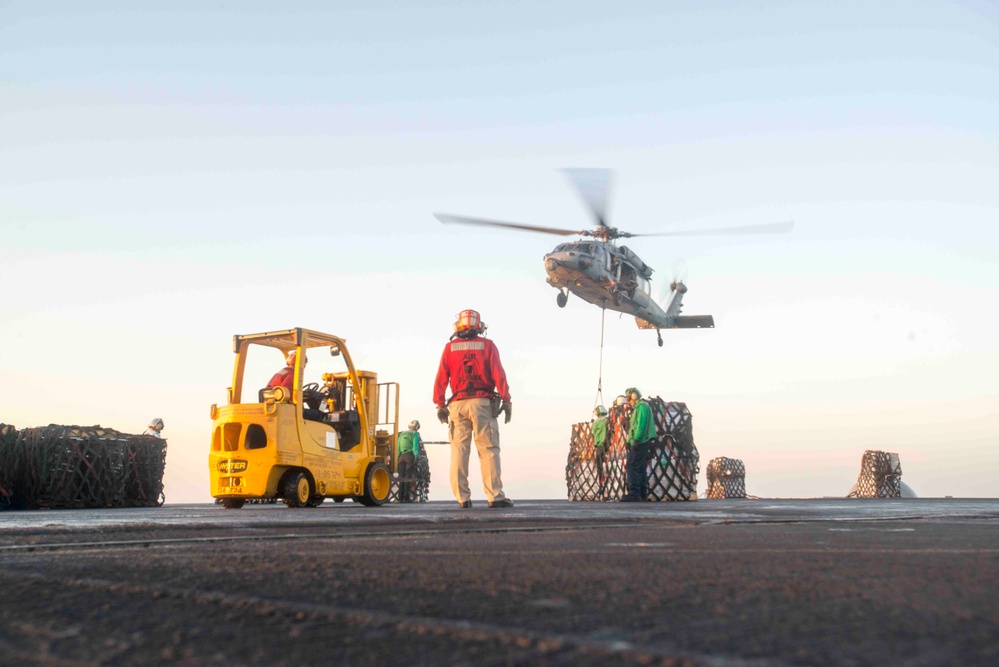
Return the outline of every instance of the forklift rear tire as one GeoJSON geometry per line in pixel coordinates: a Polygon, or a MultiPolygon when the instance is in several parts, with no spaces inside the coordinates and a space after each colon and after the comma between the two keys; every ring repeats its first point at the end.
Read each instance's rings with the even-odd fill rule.
{"type": "Polygon", "coordinates": [[[222,506],[227,509],[239,509],[243,507],[245,503],[245,499],[239,498],[225,498],[221,500],[222,506]]]}
{"type": "Polygon", "coordinates": [[[305,473],[299,472],[289,476],[286,481],[284,487],[284,499],[287,506],[293,508],[308,506],[310,501],[314,494],[314,490],[308,477],[305,473]]]}
{"type": "Polygon", "coordinates": [[[370,465],[365,474],[364,492],[362,496],[355,497],[357,501],[366,506],[381,506],[387,501],[391,488],[391,477],[388,468],[383,464],[378,463],[370,465]]]}
{"type": "Polygon", "coordinates": [[[342,496],[335,496],[337,497],[333,497],[334,502],[339,503],[340,503],[344,502],[345,498],[342,496]]]}

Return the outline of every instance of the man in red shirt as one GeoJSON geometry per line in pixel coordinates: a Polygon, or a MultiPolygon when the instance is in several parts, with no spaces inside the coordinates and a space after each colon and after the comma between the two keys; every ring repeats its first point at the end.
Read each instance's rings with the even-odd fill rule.
{"type": "MultiPolygon", "coordinates": [[[[280,386],[286,388],[290,393],[293,389],[294,381],[294,370],[296,358],[296,350],[291,350],[286,357],[286,367],[277,372],[268,383],[266,387],[270,388],[280,386]]],[[[305,363],[308,363],[306,358],[305,363]]]]}
{"type": "Polygon", "coordinates": [[[497,413],[493,409],[493,397],[497,393],[502,402],[499,412],[505,412],[505,424],[510,421],[512,407],[509,388],[496,346],[492,341],[481,337],[486,329],[477,311],[465,310],[458,314],[451,339],[444,347],[434,387],[434,400],[441,423],[449,423],[449,436],[451,448],[451,462],[450,475],[452,490],[462,509],[471,507],[468,473],[471,440],[473,436],[480,461],[484,490],[491,508],[513,507],[513,502],[504,496],[502,487],[497,413]],[[452,398],[445,400],[445,393],[449,384],[452,398]]]}
{"type": "MultiPolygon", "coordinates": [[[[295,365],[297,353],[295,349],[287,352],[286,361],[286,366],[275,374],[267,384],[268,388],[280,386],[286,389],[290,397],[294,389],[295,365]]],[[[303,398],[304,403],[302,412],[304,419],[316,421],[325,421],[325,413],[318,409],[319,402],[322,397],[318,392],[306,389],[303,398]]],[[[304,356],[302,365],[303,371],[308,362],[308,358],[304,356]]]]}

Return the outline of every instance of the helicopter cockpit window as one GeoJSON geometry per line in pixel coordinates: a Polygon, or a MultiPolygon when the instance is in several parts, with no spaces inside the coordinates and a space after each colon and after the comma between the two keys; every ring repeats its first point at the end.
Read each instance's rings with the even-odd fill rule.
{"type": "Polygon", "coordinates": [[[649,280],[640,275],[638,277],[638,286],[640,290],[646,294],[650,294],[651,286],[649,280]]]}

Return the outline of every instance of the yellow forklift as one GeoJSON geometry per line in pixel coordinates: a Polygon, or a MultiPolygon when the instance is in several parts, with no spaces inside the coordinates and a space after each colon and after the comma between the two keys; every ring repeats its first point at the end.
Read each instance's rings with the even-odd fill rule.
{"type": "Polygon", "coordinates": [[[378,383],[376,372],[355,370],[344,339],[309,329],[297,328],[282,331],[234,336],[235,365],[227,405],[210,407],[213,425],[209,463],[212,495],[226,508],[238,509],[248,501],[275,501],[282,498],[289,507],[316,507],[328,497],[339,503],[348,498],[367,506],[384,505],[391,492],[393,455],[398,429],[399,383],[378,383]],[[278,361],[292,363],[285,372],[293,376],[282,384],[265,383],[262,369],[274,367],[278,361]],[[309,375],[335,365],[341,369],[321,373],[321,382],[306,382],[306,363],[314,363],[309,375]]]}

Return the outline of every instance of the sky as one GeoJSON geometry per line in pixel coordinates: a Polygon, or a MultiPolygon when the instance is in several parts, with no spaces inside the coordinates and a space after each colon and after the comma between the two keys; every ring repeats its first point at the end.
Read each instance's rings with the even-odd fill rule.
{"type": "MultiPolygon", "coordinates": [[[[994,497],[999,460],[999,36],[999,6],[989,2],[443,2],[13,2],[0,2],[0,422],[16,425],[95,424],[139,434],[153,416],[164,418],[168,449],[165,490],[168,503],[208,502],[209,407],[223,402],[232,377],[232,336],[302,326],[344,337],[357,366],[401,385],[401,423],[419,418],[425,440],[445,440],[432,400],[433,377],[457,311],[477,308],[499,348],[512,388],[513,420],[501,428],[503,483],[510,498],[562,498],[571,424],[589,420],[601,384],[606,405],[628,386],[689,406],[701,460],[700,491],[707,461],[720,455],[745,461],[747,492],[762,498],[844,496],[855,483],[867,448],[899,453],[905,482],[921,497],[994,497]],[[601,363],[601,311],[575,298],[559,310],[541,258],[564,238],[515,231],[441,225],[435,212],[588,230],[593,222],[560,169],[613,169],[609,223],[635,234],[794,220],[794,232],[780,236],[636,238],[625,243],[653,268],[653,295],[677,273],[686,275],[685,314],[712,314],[716,329],[665,332],[663,349],[629,317],[607,312],[601,363]]],[[[431,446],[431,500],[450,499],[447,446],[431,446]]],[[[472,499],[484,498],[473,453],[472,499]]]]}

